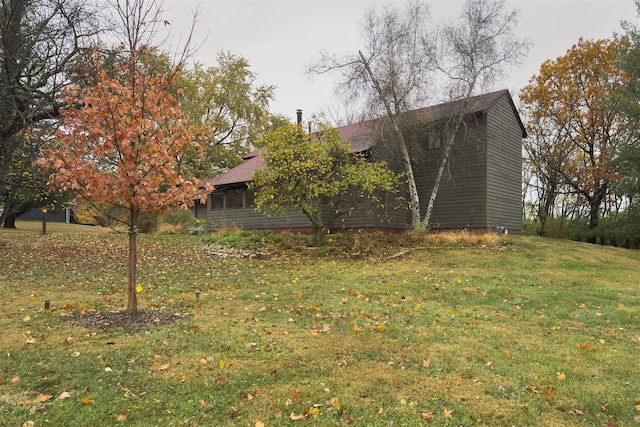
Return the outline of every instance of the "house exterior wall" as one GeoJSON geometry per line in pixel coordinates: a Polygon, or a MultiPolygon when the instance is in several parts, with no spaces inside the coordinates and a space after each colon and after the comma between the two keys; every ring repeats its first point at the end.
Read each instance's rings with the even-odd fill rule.
{"type": "MultiPolygon", "coordinates": [[[[430,222],[430,226],[434,228],[486,228],[487,209],[486,200],[486,161],[487,157],[486,134],[486,120],[483,115],[472,120],[467,120],[457,133],[454,145],[450,156],[450,160],[436,197],[430,222]]],[[[423,149],[421,155],[416,159],[414,172],[420,198],[422,219],[426,213],[428,201],[435,182],[443,151],[443,146],[435,149],[423,149]]],[[[423,147],[428,142],[423,141],[423,147]]]]}
{"type": "MultiPolygon", "coordinates": [[[[500,91],[489,95],[490,102],[483,105],[465,119],[457,134],[448,165],[437,195],[429,226],[438,229],[462,229],[489,230],[503,227],[510,233],[519,233],[521,229],[521,181],[523,128],[508,92],[500,91]]],[[[438,144],[446,114],[414,118],[406,133],[421,205],[423,219],[439,167],[443,150],[442,143],[438,144]]],[[[212,203],[211,194],[207,206],[207,230],[213,230],[226,227],[235,227],[249,229],[306,230],[312,225],[301,211],[290,210],[285,217],[269,216],[255,210],[246,194],[240,208],[236,192],[234,202],[228,205],[219,201],[212,203]]],[[[378,206],[360,205],[336,221],[333,229],[373,229],[402,230],[410,226],[411,220],[406,183],[399,188],[403,202],[378,206]]],[[[370,143],[367,149],[373,160],[385,160],[396,172],[405,172],[397,149],[384,142],[391,140],[383,120],[379,127],[368,126],[372,138],[380,138],[376,143],[370,143]]],[[[246,183],[235,182],[228,185],[246,189],[246,183]]],[[[324,212],[327,222],[331,212],[324,212]]]]}
{"type": "MultiPolygon", "coordinates": [[[[206,227],[208,231],[212,231],[224,228],[260,229],[307,231],[311,226],[310,220],[300,210],[288,209],[285,216],[269,216],[256,210],[254,206],[247,206],[232,208],[212,208],[211,195],[207,204],[207,218],[206,227]]],[[[352,211],[338,218],[332,226],[333,230],[346,229],[361,229],[368,228],[392,230],[404,229],[406,225],[406,214],[403,209],[385,208],[378,207],[371,203],[360,203],[352,211]]],[[[332,215],[329,208],[323,207],[323,219],[327,225],[332,215]]]]}
{"type": "Polygon", "coordinates": [[[510,100],[506,97],[502,97],[489,110],[487,119],[488,123],[487,180],[487,224],[492,227],[502,226],[510,233],[520,234],[522,226],[522,129],[513,112],[510,100]]]}

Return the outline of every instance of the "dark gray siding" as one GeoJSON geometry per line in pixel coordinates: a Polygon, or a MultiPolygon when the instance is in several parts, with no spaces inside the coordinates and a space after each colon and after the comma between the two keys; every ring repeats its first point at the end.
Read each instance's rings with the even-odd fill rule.
{"type": "Polygon", "coordinates": [[[207,218],[207,230],[214,230],[228,228],[255,229],[286,229],[309,228],[311,224],[306,216],[301,211],[289,211],[286,216],[268,216],[255,210],[255,208],[233,208],[229,209],[213,209],[209,211],[207,218]]]}
{"type": "Polygon", "coordinates": [[[488,145],[487,168],[487,224],[493,227],[499,224],[513,232],[520,232],[522,227],[522,130],[513,110],[510,100],[505,96],[496,102],[488,112],[488,145]]]}
{"type": "MultiPolygon", "coordinates": [[[[437,228],[479,228],[486,227],[486,137],[486,122],[483,115],[466,122],[459,131],[450,157],[450,161],[445,173],[435,200],[430,226],[437,228]]],[[[440,163],[443,147],[437,149],[423,150],[421,156],[415,159],[414,168],[421,204],[421,215],[424,217],[440,163]]]]}
{"type": "MultiPolygon", "coordinates": [[[[225,228],[260,229],[307,229],[311,227],[309,219],[299,210],[289,209],[286,216],[268,216],[251,207],[246,208],[214,209],[208,209],[206,226],[209,231],[225,228]]],[[[334,229],[383,228],[390,229],[405,229],[406,217],[405,211],[395,210],[382,209],[372,206],[360,205],[352,211],[342,216],[336,220],[332,227],[334,229]]],[[[327,224],[332,214],[327,208],[322,216],[327,224]]]]}

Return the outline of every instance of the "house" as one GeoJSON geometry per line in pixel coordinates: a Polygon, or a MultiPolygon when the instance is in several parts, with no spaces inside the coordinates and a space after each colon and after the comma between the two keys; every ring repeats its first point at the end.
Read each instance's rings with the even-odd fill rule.
{"type": "MultiPolygon", "coordinates": [[[[521,230],[521,207],[522,139],[527,135],[509,91],[502,90],[470,98],[466,103],[464,121],[456,135],[448,167],[436,198],[430,224],[437,229],[471,229],[480,231],[497,230],[518,234],[521,230]]],[[[207,201],[206,213],[208,230],[228,227],[297,231],[306,231],[311,225],[302,212],[292,210],[284,217],[267,216],[255,210],[253,191],[247,187],[255,170],[264,167],[261,157],[262,148],[245,156],[242,164],[208,181],[214,188],[207,201]]],[[[441,158],[446,121],[460,106],[462,101],[454,101],[408,112],[403,115],[403,130],[408,142],[423,216],[441,158]]],[[[378,119],[337,128],[342,138],[349,142],[353,152],[365,152],[375,160],[385,159],[396,171],[404,170],[395,150],[390,147],[389,126],[386,119],[378,119]]],[[[377,207],[367,206],[358,208],[333,226],[337,229],[405,230],[411,222],[406,196],[402,208],[377,207]]]]}

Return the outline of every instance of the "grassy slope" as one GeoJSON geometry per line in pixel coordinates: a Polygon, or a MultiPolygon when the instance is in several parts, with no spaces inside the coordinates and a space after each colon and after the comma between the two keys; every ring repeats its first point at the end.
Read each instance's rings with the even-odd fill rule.
{"type": "Polygon", "coordinates": [[[182,236],[140,236],[140,281],[145,289],[139,298],[143,309],[163,309],[185,315],[183,322],[148,329],[99,331],[73,327],[62,319],[64,314],[123,308],[126,279],[126,238],[120,234],[52,231],[44,237],[35,231],[0,231],[0,327],[4,334],[0,347],[0,425],[20,425],[29,420],[37,425],[191,425],[347,425],[477,425],[633,425],[640,412],[640,383],[637,379],[640,348],[638,252],[537,238],[510,237],[498,247],[421,249],[389,262],[375,257],[359,261],[292,255],[265,261],[217,257],[206,252],[199,238],[182,236]],[[52,310],[43,310],[43,299],[51,299],[52,310]],[[203,293],[196,299],[195,288],[203,293]]]}

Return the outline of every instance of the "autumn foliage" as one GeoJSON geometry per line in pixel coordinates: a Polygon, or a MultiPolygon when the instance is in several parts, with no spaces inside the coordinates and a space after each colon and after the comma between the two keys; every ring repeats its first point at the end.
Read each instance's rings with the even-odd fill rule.
{"type": "MultiPolygon", "coordinates": [[[[622,142],[631,137],[630,123],[616,112],[610,100],[618,87],[625,82],[626,76],[618,67],[616,55],[618,41],[601,40],[589,41],[582,39],[563,56],[542,64],[539,73],[521,90],[521,99],[525,105],[523,114],[530,137],[524,144],[528,154],[527,159],[536,174],[546,177],[547,191],[557,192],[546,197],[552,201],[560,190],[573,194],[588,213],[590,229],[596,227],[603,206],[611,195],[612,183],[618,176],[609,163],[618,151],[622,142]]],[[[549,213],[549,206],[541,210],[549,213]]]]}
{"type": "Polygon", "coordinates": [[[195,137],[197,130],[190,124],[172,93],[176,90],[173,79],[175,72],[163,73],[153,62],[153,51],[142,48],[117,67],[117,75],[113,76],[100,67],[101,58],[97,53],[94,58],[97,71],[96,84],[88,87],[72,86],[65,93],[66,108],[61,111],[61,126],[42,154],[41,164],[53,172],[48,185],[64,190],[71,190],[97,206],[117,206],[127,212],[126,222],[130,233],[129,311],[136,312],[135,244],[136,224],[141,212],[173,206],[189,207],[200,190],[199,182],[183,175],[178,166],[180,154],[185,150],[200,150],[195,137]]]}

